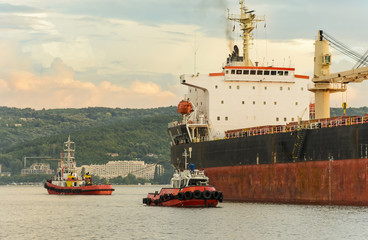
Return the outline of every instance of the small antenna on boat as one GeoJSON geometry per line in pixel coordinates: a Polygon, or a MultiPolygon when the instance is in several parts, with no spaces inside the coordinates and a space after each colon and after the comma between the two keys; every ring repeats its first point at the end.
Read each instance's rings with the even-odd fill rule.
{"type": "Polygon", "coordinates": [[[184,170],[187,170],[187,158],[189,155],[188,156],[187,151],[185,148],[184,151],[183,155],[185,159],[185,165],[184,170]]]}

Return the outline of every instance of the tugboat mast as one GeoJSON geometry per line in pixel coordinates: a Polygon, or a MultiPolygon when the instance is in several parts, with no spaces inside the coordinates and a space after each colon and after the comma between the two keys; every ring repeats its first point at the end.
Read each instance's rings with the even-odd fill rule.
{"type": "Polygon", "coordinates": [[[76,168],[76,164],[74,155],[75,149],[75,143],[70,140],[70,135],[65,143],[64,141],[64,147],[62,159],[61,167],[64,167],[66,171],[64,172],[70,173],[68,174],[74,173],[76,168]]]}
{"type": "Polygon", "coordinates": [[[250,41],[252,38],[251,33],[255,27],[255,22],[262,21],[264,21],[264,19],[255,19],[256,15],[252,13],[254,12],[254,10],[250,10],[245,6],[244,5],[244,0],[239,0],[240,7],[241,11],[241,15],[232,15],[228,14],[228,20],[239,22],[243,33],[242,35],[243,43],[243,65],[246,66],[253,66],[253,64],[250,59],[249,55],[249,51],[250,41]]]}

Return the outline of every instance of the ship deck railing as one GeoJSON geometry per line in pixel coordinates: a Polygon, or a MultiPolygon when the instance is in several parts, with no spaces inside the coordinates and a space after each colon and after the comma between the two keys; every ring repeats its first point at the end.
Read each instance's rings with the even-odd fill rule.
{"type": "Polygon", "coordinates": [[[229,130],[225,132],[225,138],[235,138],[242,137],[263,135],[270,134],[291,132],[303,129],[308,129],[327,128],[332,127],[347,126],[351,125],[368,123],[368,116],[367,114],[364,116],[345,116],[314,120],[302,121],[300,123],[296,122],[292,122],[285,125],[271,125],[263,126],[248,128],[237,129],[233,130],[229,130]]]}

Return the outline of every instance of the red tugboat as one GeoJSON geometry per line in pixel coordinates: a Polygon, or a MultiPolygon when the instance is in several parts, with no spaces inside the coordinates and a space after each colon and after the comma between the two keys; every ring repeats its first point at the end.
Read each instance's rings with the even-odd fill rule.
{"type": "MultiPolygon", "coordinates": [[[[173,176],[171,180],[172,186],[171,188],[162,188],[160,192],[156,191],[155,193],[148,193],[147,198],[143,198],[143,204],[150,206],[163,206],[186,207],[216,207],[218,204],[218,202],[222,202],[223,196],[222,192],[218,191],[213,186],[209,185],[209,178],[205,176],[204,171],[202,171],[195,169],[194,164],[189,164],[190,170],[176,171],[173,176]]],[[[187,155],[185,150],[184,156],[187,155]]]]}
{"type": "Polygon", "coordinates": [[[64,151],[60,160],[57,172],[57,175],[53,177],[44,184],[44,186],[47,190],[49,194],[70,195],[111,195],[114,190],[110,184],[102,185],[94,185],[91,177],[88,173],[84,175],[83,180],[76,170],[76,164],[74,156],[75,148],[75,143],[71,141],[69,136],[67,142],[64,142],[64,151]]]}

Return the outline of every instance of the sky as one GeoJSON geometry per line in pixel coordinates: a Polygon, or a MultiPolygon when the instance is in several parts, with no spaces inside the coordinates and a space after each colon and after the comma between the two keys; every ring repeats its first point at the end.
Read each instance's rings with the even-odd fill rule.
{"type": "MultiPolygon", "coordinates": [[[[230,51],[229,46],[234,44],[241,45],[239,28],[237,24],[226,20],[227,12],[239,14],[238,0],[187,0],[183,1],[165,0],[79,0],[75,1],[55,0],[21,0],[0,1],[0,106],[37,109],[97,107],[130,108],[152,108],[164,106],[177,105],[187,91],[187,87],[180,85],[179,78],[181,74],[220,72],[230,51]],[[235,25],[235,32],[228,31],[235,25]]],[[[339,0],[280,0],[247,0],[246,5],[260,17],[265,17],[265,22],[258,23],[254,33],[254,40],[251,49],[251,59],[262,64],[274,63],[280,66],[295,67],[297,74],[312,76],[313,68],[314,41],[318,30],[322,29],[362,55],[368,50],[368,31],[364,31],[367,21],[365,16],[368,9],[368,1],[360,0],[343,1],[339,0]]],[[[339,107],[345,99],[350,107],[368,106],[368,83],[364,82],[357,84],[350,84],[347,93],[337,93],[331,96],[331,107],[339,107]]],[[[333,56],[332,72],[351,70],[355,62],[331,49],[333,56]]]]}

